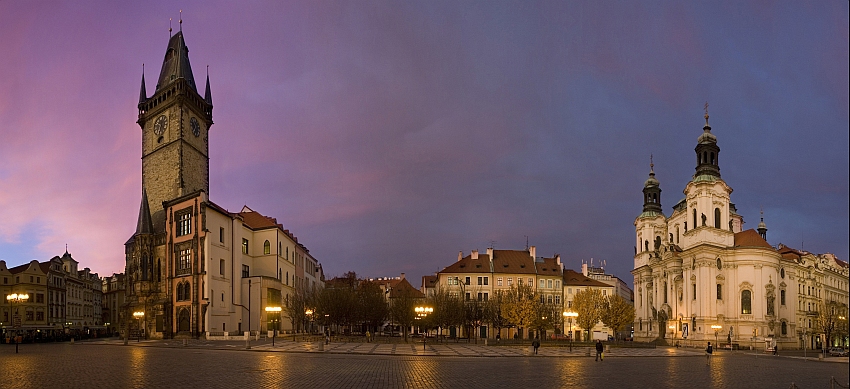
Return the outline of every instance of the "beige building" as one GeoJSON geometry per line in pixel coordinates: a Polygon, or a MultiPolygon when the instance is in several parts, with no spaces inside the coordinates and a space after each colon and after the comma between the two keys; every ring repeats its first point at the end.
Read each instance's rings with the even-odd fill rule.
{"type": "Polygon", "coordinates": [[[644,199],[643,211],[635,220],[635,238],[634,275],[636,321],[633,326],[636,340],[650,341],[658,338],[698,345],[712,341],[744,347],[778,344],[782,348],[798,348],[802,346],[801,337],[807,338],[806,347],[813,347],[815,327],[809,327],[817,306],[828,298],[833,298],[847,306],[847,264],[829,255],[795,254],[790,250],[773,248],[767,241],[767,229],[762,219],[757,230],[743,230],[744,221],[731,200],[732,189],[720,176],[719,155],[720,149],[708,123],[708,114],[695,150],[697,159],[696,173],[684,188],[684,198],[675,204],[669,217],[661,209],[661,190],[652,165],[643,189],[644,199]],[[833,270],[825,271],[826,263],[833,270]]]}
{"type": "MultiPolygon", "coordinates": [[[[208,77],[203,97],[197,90],[182,32],[177,32],[169,41],[154,94],[148,98],[143,74],[138,107],[138,123],[141,129],[142,159],[142,193],[136,232],[125,244],[126,302],[120,315],[128,318],[125,333],[134,332],[149,338],[167,338],[181,335],[195,337],[210,334],[266,330],[270,319],[264,310],[268,306],[278,306],[297,288],[321,288],[323,280],[321,266],[297,238],[274,219],[260,214],[246,206],[240,212],[231,212],[209,200],[209,139],[213,106],[208,77]]],[[[286,330],[287,320],[281,320],[282,328],[286,330]]]]}
{"type": "MultiPolygon", "coordinates": [[[[566,268],[563,273],[565,297],[564,312],[573,312],[573,302],[575,295],[586,290],[591,288],[599,290],[604,297],[615,295],[615,287],[603,282],[589,277],[575,271],[566,268]]],[[[587,332],[591,339],[598,339],[607,340],[609,336],[613,337],[615,335],[613,330],[607,326],[600,320],[587,332]]],[[[568,317],[564,324],[565,333],[575,340],[584,340],[583,332],[585,329],[576,324],[575,320],[570,321],[568,317]]]]}

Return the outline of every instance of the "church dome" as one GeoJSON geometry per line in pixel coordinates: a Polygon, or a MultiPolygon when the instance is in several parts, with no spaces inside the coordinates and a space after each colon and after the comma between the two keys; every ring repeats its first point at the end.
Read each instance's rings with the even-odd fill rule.
{"type": "Polygon", "coordinates": [[[711,127],[706,124],[704,128],[704,133],[699,136],[698,139],[698,143],[701,144],[711,144],[711,143],[715,144],[717,143],[717,139],[715,135],[714,136],[711,132],[710,133],[711,127]]]}
{"type": "Polygon", "coordinates": [[[659,182],[655,177],[655,173],[651,171],[649,174],[649,178],[645,181],[644,187],[646,188],[651,187],[657,187],[661,184],[659,182]]]}

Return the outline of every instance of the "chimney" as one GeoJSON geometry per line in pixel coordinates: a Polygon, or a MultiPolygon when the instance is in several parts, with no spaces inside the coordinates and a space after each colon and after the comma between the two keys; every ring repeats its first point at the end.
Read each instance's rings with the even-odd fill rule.
{"type": "Polygon", "coordinates": [[[463,257],[463,255],[462,251],[459,251],[458,258],[458,259],[456,260],[461,261],[463,257]]]}
{"type": "Polygon", "coordinates": [[[494,259],[493,258],[493,248],[487,248],[486,252],[489,257],[490,260],[494,259]]]}
{"type": "Polygon", "coordinates": [[[405,273],[401,272],[403,273],[400,273],[400,276],[402,280],[405,279],[405,273]]]}
{"type": "Polygon", "coordinates": [[[536,247],[534,246],[530,246],[529,248],[529,252],[532,259],[535,260],[536,258],[536,247]]]}
{"type": "Polygon", "coordinates": [[[555,255],[556,263],[561,270],[563,271],[563,265],[561,261],[561,258],[559,254],[557,254],[555,255]]]}
{"type": "Polygon", "coordinates": [[[476,260],[478,259],[478,250],[472,250],[471,255],[471,259],[476,260]]]}

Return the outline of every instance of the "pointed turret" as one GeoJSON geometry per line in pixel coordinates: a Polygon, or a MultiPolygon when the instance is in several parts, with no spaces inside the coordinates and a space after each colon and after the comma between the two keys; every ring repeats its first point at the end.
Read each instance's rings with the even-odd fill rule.
{"type": "Polygon", "coordinates": [[[171,37],[169,42],[156,88],[157,91],[174,81],[183,78],[193,90],[197,91],[188,55],[188,50],[183,37],[182,31],[180,31],[171,37]]]}
{"type": "Polygon", "coordinates": [[[141,104],[147,101],[146,90],[145,81],[144,70],[143,68],[143,72],[141,82],[140,93],[139,104],[141,104]]]}
{"type": "Polygon", "coordinates": [[[660,182],[655,178],[654,167],[651,156],[651,158],[649,178],[645,182],[643,191],[644,195],[644,201],[643,212],[655,212],[661,215],[662,211],[660,182]]]}
{"type": "Polygon", "coordinates": [[[694,178],[705,175],[712,176],[720,179],[719,156],[720,149],[717,145],[717,137],[711,133],[711,128],[708,121],[709,117],[706,103],[706,112],[704,117],[706,122],[703,128],[704,132],[698,138],[698,143],[695,149],[697,160],[696,172],[694,178]]]}
{"type": "Polygon", "coordinates": [[[212,100],[210,88],[209,75],[207,71],[206,83],[204,99],[207,104],[212,105],[212,100]]]}
{"type": "Polygon", "coordinates": [[[142,196],[137,224],[137,228],[134,235],[145,234],[153,234],[153,227],[150,210],[148,204],[148,200],[145,188],[143,186],[142,191],[142,196]]]}

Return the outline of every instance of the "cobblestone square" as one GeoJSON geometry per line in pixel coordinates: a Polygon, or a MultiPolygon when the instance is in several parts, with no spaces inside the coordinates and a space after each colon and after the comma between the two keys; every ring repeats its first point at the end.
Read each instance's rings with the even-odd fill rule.
{"type": "Polygon", "coordinates": [[[423,353],[420,344],[386,344],[344,343],[328,345],[325,352],[319,352],[315,344],[303,342],[276,343],[275,348],[264,342],[256,342],[249,351],[240,343],[193,342],[184,347],[180,341],[145,341],[124,346],[118,342],[24,344],[16,355],[13,347],[0,347],[1,388],[161,388],[184,387],[220,388],[465,388],[472,387],[505,388],[527,387],[544,388],[576,387],[581,388],[782,388],[829,388],[833,376],[840,385],[848,385],[848,362],[822,362],[791,357],[758,356],[744,353],[719,353],[708,366],[703,355],[693,350],[660,349],[613,349],[603,362],[596,362],[579,349],[571,353],[555,348],[542,348],[538,356],[528,356],[522,347],[487,347],[479,345],[438,345],[423,353]]]}

